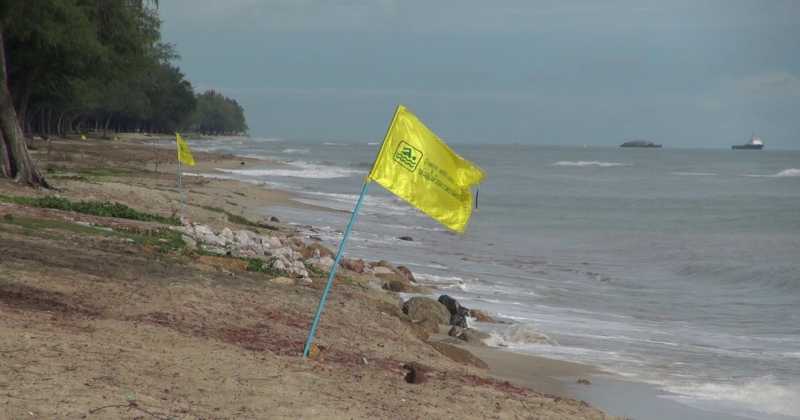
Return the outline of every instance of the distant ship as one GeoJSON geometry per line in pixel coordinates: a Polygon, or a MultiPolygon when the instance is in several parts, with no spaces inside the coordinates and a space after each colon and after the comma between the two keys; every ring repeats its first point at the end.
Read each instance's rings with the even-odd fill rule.
{"type": "Polygon", "coordinates": [[[631,141],[627,141],[620,145],[620,147],[629,148],[661,148],[662,146],[661,144],[657,144],[653,142],[644,140],[633,140],[631,141]]]}
{"type": "Polygon", "coordinates": [[[749,142],[745,144],[741,145],[733,145],[732,148],[734,150],[759,150],[763,149],[764,145],[762,139],[754,134],[749,142]]]}

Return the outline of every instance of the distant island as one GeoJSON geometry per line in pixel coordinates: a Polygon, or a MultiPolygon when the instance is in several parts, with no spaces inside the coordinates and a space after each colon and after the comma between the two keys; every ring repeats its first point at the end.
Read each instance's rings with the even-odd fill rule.
{"type": "Polygon", "coordinates": [[[653,142],[644,140],[633,140],[631,141],[627,141],[620,145],[620,147],[627,148],[661,148],[662,146],[661,144],[657,144],[653,142]]]}

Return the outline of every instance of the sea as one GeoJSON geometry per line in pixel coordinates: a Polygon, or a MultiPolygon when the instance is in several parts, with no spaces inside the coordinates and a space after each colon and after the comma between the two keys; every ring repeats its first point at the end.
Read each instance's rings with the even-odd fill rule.
{"type": "MultiPolygon", "coordinates": [[[[420,281],[434,284],[466,306],[486,310],[508,324],[476,324],[492,335],[489,344],[515,351],[596,365],[625,379],[654,386],[662,398],[705,410],[756,419],[800,418],[800,151],[736,151],[720,149],[625,149],[614,147],[555,147],[512,144],[482,145],[453,143],[455,151],[482,167],[488,176],[478,189],[478,201],[466,235],[453,234],[377,185],[372,183],[346,249],[346,256],[374,260],[384,259],[409,267],[420,281]]],[[[265,160],[264,164],[228,171],[227,176],[297,193],[297,201],[338,211],[264,205],[264,212],[295,223],[299,229],[336,247],[365,178],[380,146],[378,141],[294,141],[260,138],[193,141],[193,148],[225,152],[265,160]]]]}

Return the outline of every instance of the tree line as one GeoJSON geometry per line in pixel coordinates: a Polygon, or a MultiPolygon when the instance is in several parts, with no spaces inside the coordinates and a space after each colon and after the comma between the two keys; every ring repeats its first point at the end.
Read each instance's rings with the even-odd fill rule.
{"type": "Polygon", "coordinates": [[[46,137],[94,131],[106,135],[116,132],[170,133],[177,130],[197,131],[209,134],[230,134],[246,132],[247,128],[242,107],[235,101],[213,91],[197,94],[175,61],[177,57],[174,47],[161,39],[158,0],[0,0],[0,157],[1,175],[34,185],[47,185],[29,159],[25,139],[36,135],[46,137]]]}

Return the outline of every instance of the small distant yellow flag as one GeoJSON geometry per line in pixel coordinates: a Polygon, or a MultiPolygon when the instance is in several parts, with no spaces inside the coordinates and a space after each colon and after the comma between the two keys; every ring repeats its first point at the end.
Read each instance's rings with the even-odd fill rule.
{"type": "Polygon", "coordinates": [[[176,132],[177,152],[179,162],[189,166],[195,166],[195,161],[192,155],[187,143],[180,134],[176,132]]]}
{"type": "Polygon", "coordinates": [[[87,140],[87,137],[83,134],[81,134],[81,140],[87,140]]]}
{"type": "Polygon", "coordinates": [[[473,200],[470,187],[480,182],[484,177],[483,170],[453,152],[444,142],[405,107],[400,105],[397,109],[368,179],[376,182],[445,226],[459,233],[464,233],[471,213],[473,200]]]}

